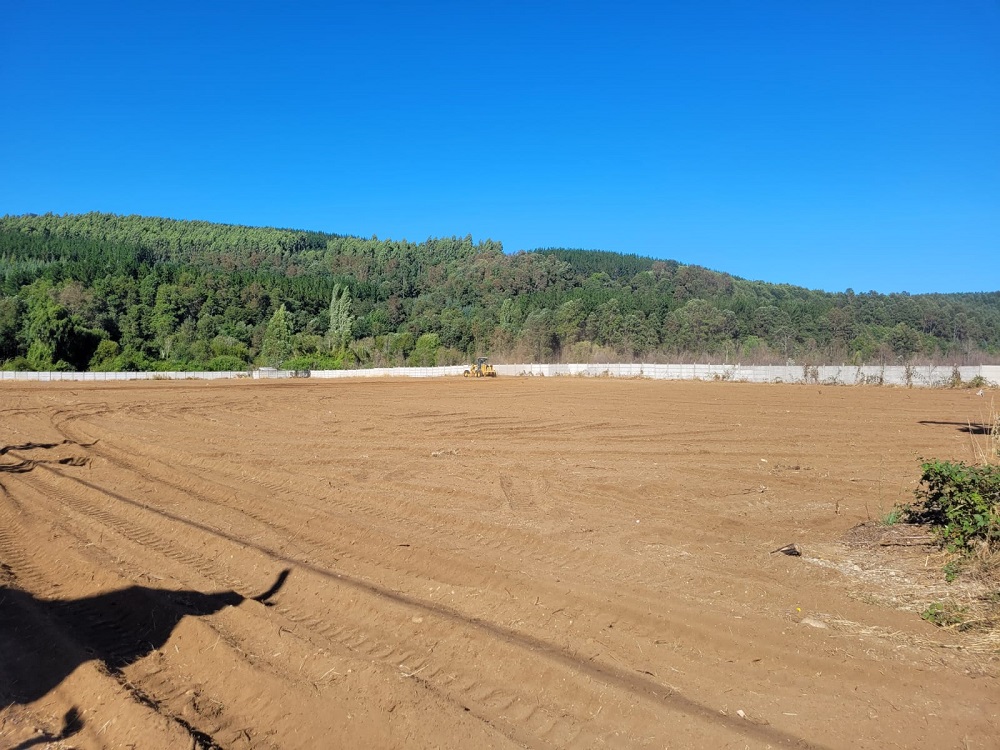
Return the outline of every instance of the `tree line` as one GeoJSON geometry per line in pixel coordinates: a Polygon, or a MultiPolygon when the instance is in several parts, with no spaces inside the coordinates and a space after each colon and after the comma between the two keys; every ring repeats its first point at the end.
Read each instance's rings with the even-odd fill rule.
{"type": "Polygon", "coordinates": [[[419,242],[98,213],[75,215],[27,215],[0,217],[0,368],[26,370],[232,370],[264,365],[303,369],[460,363],[480,354],[517,361],[727,361],[749,363],[903,363],[915,360],[964,364],[995,362],[1000,358],[1000,293],[914,295],[819,291],[743,279],[693,265],[608,252],[551,248],[506,255],[498,242],[461,237],[433,238],[419,242]]]}

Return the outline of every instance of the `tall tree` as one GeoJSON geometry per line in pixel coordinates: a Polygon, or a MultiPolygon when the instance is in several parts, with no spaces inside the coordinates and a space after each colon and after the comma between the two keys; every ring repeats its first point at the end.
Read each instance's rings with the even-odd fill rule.
{"type": "Polygon", "coordinates": [[[20,300],[15,297],[0,297],[0,361],[17,356],[19,350],[17,338],[17,334],[20,322],[21,306],[20,300]]]}
{"type": "Polygon", "coordinates": [[[351,313],[351,301],[349,288],[339,283],[334,285],[331,297],[329,312],[330,322],[328,336],[330,349],[336,352],[343,351],[351,339],[351,332],[354,319],[351,313]]]}
{"type": "Polygon", "coordinates": [[[291,355],[291,331],[287,311],[283,303],[274,313],[267,325],[261,345],[259,360],[264,366],[279,367],[291,355]]]}

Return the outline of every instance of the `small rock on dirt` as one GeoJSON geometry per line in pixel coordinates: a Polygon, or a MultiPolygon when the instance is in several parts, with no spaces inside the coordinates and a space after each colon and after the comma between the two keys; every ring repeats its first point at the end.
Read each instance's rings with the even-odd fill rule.
{"type": "Polygon", "coordinates": [[[827,629],[828,625],[822,621],[814,618],[809,617],[805,617],[800,620],[800,624],[801,624],[821,629],[827,629]]]}

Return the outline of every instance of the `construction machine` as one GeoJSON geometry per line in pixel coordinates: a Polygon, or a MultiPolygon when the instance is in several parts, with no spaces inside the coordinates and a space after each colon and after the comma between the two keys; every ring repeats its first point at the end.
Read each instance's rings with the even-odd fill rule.
{"type": "Polygon", "coordinates": [[[477,357],[476,362],[463,372],[463,377],[496,377],[496,372],[492,364],[488,364],[488,357],[477,357]]]}

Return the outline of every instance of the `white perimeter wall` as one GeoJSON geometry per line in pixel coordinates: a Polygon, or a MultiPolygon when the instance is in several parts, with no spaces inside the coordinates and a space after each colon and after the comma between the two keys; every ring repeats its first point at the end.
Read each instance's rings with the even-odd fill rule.
{"type": "MultiPolygon", "coordinates": [[[[494,365],[499,376],[564,376],[621,377],[675,380],[719,380],[768,383],[780,382],[799,383],[940,386],[950,384],[955,371],[954,367],[904,366],[763,366],[676,364],[569,364],[554,365],[523,364],[519,365],[494,365]]],[[[428,377],[460,374],[466,368],[459,366],[443,368],[380,368],[365,370],[313,371],[310,376],[319,378],[401,376],[428,377]]],[[[1000,366],[968,366],[956,368],[964,383],[980,376],[994,385],[1000,384],[1000,366]]]]}
{"type": "MultiPolygon", "coordinates": [[[[0,381],[32,381],[53,382],[64,381],[91,382],[149,380],[174,380],[189,379],[210,380],[240,378],[249,378],[252,374],[245,371],[223,372],[6,372],[0,371],[0,381]]],[[[288,373],[284,376],[289,377],[292,373],[288,373]]]]}
{"type": "MultiPolygon", "coordinates": [[[[716,380],[765,383],[810,383],[856,385],[942,386],[951,383],[955,368],[948,366],[756,366],[689,364],[573,364],[550,365],[525,364],[521,365],[494,365],[499,376],[547,376],[618,377],[672,380],[716,380]]],[[[280,370],[227,372],[0,372],[0,381],[17,381],[52,382],[61,381],[94,382],[145,380],[210,380],[240,378],[269,379],[284,379],[294,377],[296,373],[280,370]]],[[[460,376],[467,367],[460,365],[445,367],[408,367],[310,371],[311,378],[418,377],[460,376]]],[[[1000,366],[967,366],[956,368],[964,383],[980,376],[994,386],[1000,385],[1000,366]]]]}

